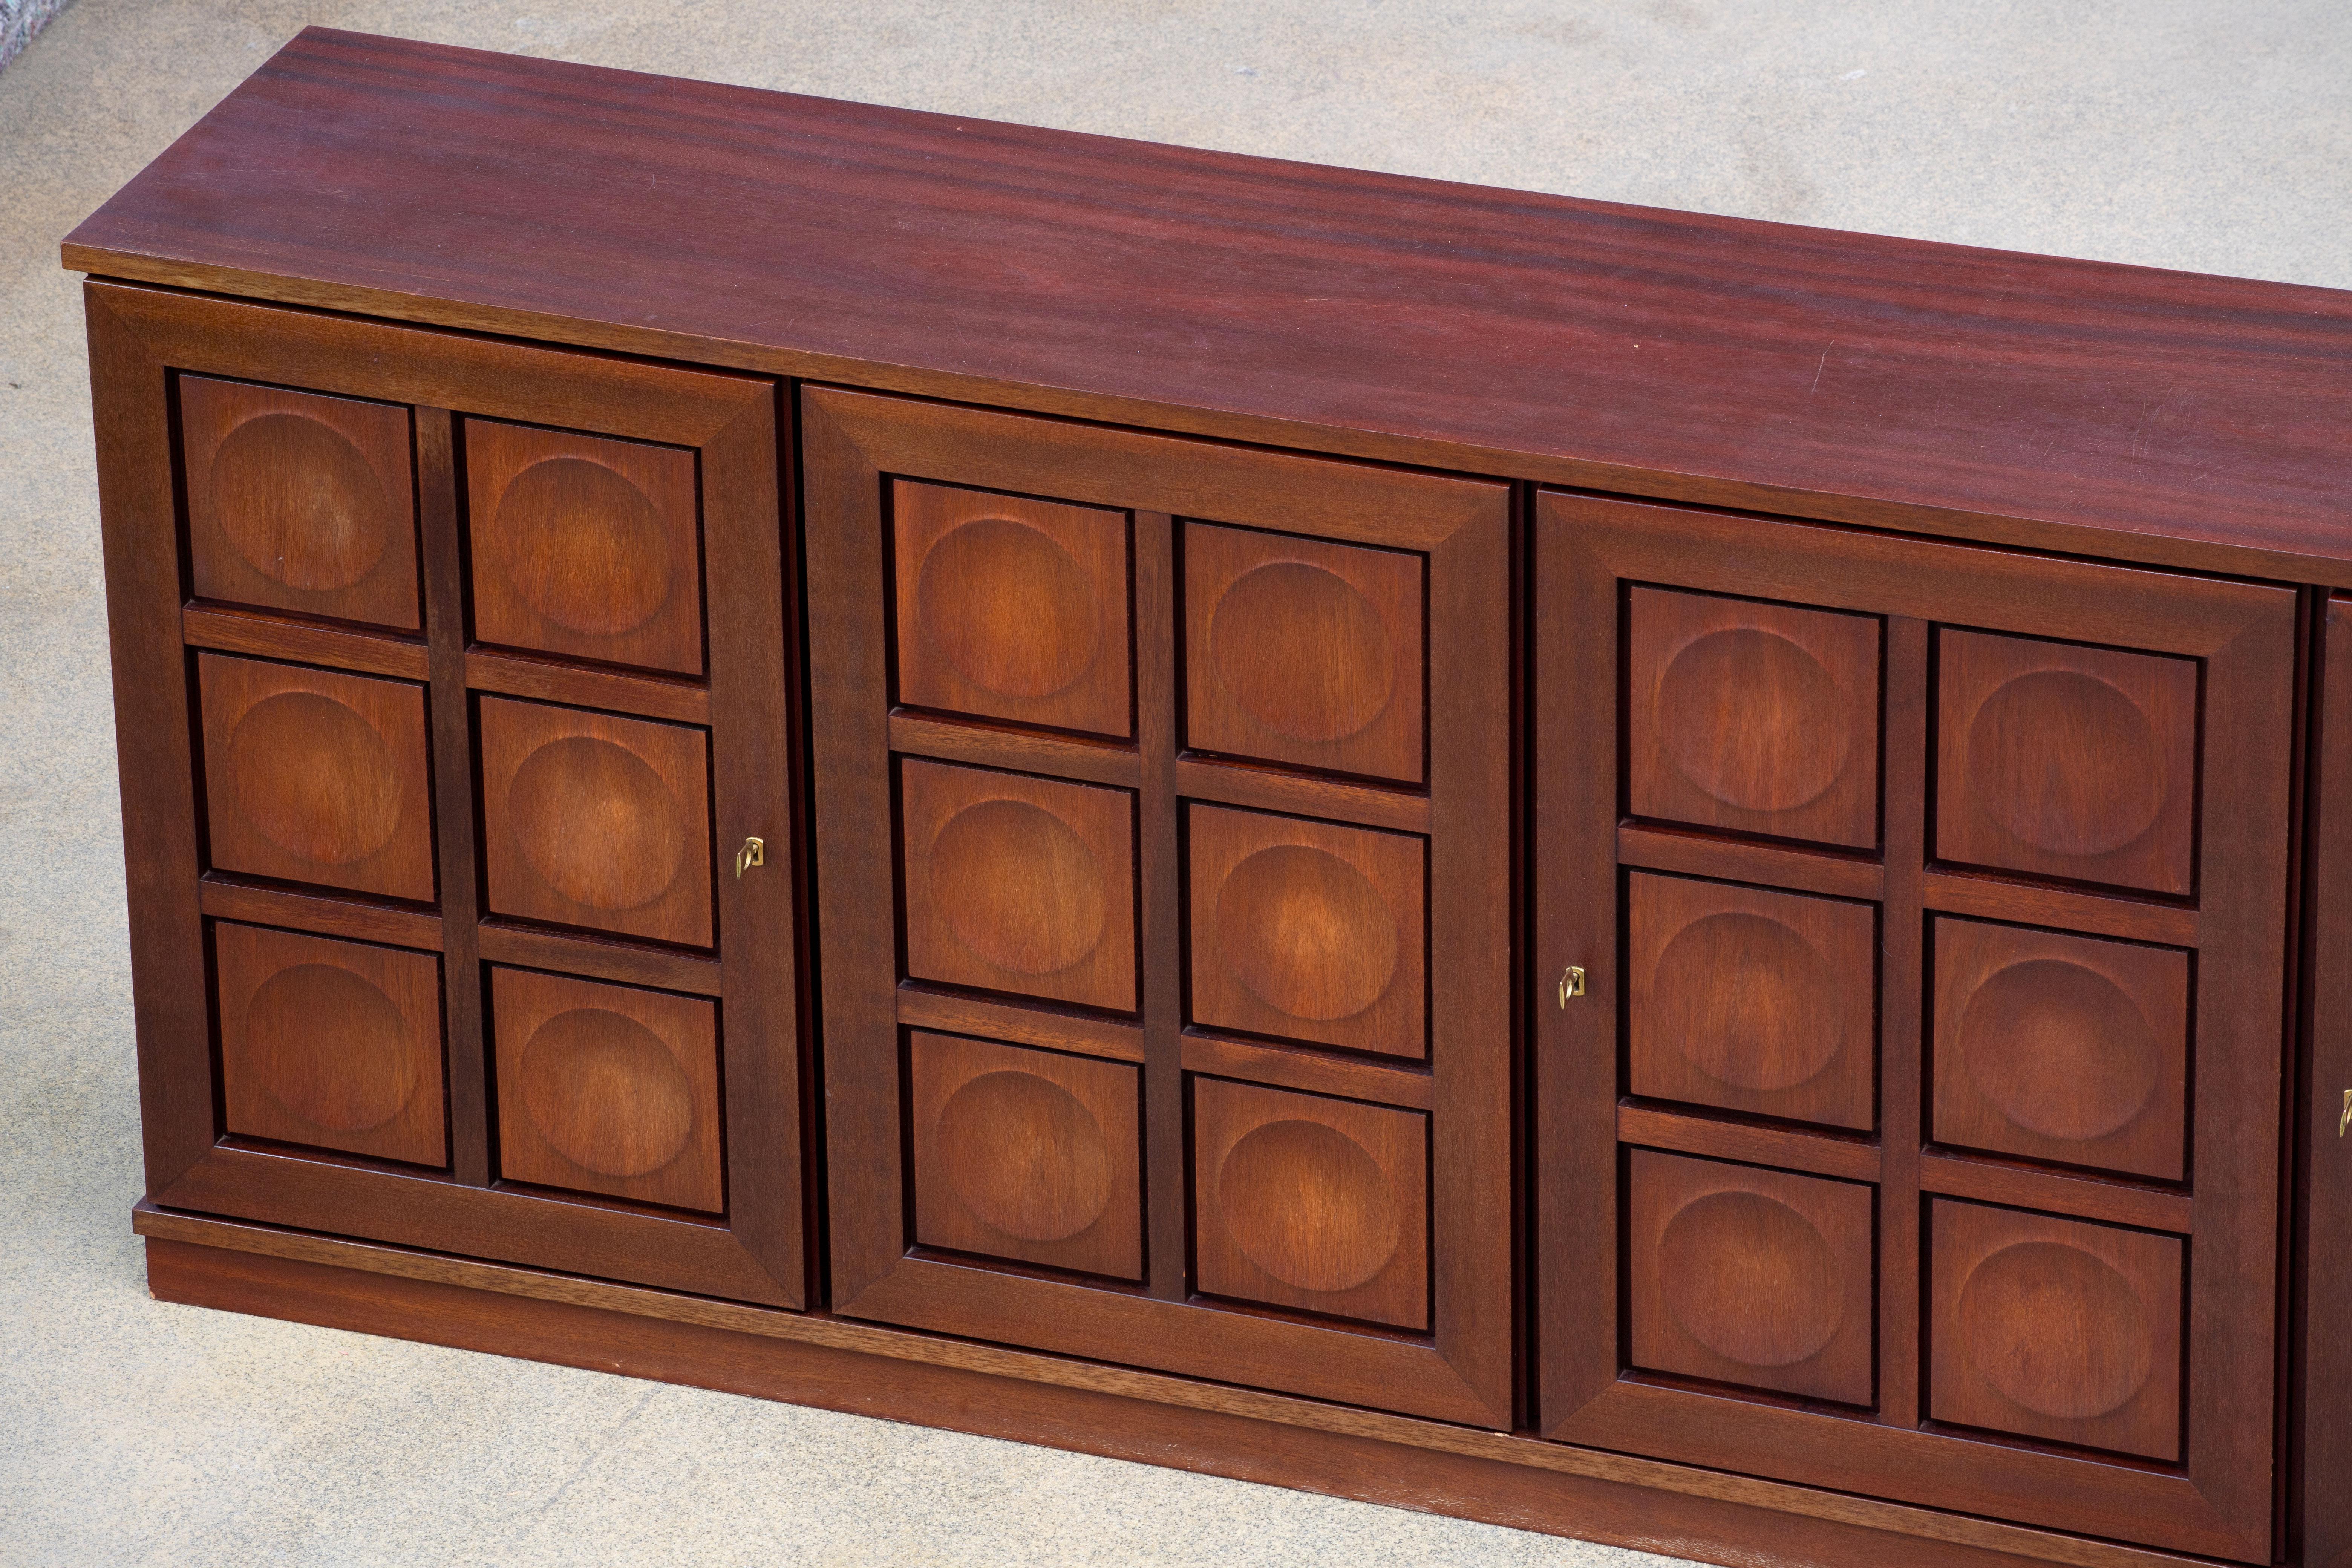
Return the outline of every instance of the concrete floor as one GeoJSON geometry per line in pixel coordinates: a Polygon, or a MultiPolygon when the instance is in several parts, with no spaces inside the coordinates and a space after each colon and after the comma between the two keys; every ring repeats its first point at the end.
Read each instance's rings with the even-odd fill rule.
{"type": "Polygon", "coordinates": [[[79,0],[0,79],[0,1563],[762,1563],[1633,1564],[1664,1560],[1298,1494],[784,1406],[151,1302],[127,1213],[141,1190],[117,811],[88,401],[75,287],[56,266],[57,239],[305,22],[1057,126],[1674,206],[2344,287],[2352,277],[2352,35],[2338,0],[2124,0],[2076,5],[1906,0],[1097,0],[1097,4],[654,0],[626,8],[576,0],[79,0]]]}

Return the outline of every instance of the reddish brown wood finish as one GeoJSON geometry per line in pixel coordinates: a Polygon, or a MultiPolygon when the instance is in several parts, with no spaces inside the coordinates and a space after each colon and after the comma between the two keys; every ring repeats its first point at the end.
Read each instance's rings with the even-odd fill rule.
{"type": "Polygon", "coordinates": [[[1685,1374],[1859,1405],[1870,1404],[1873,1385],[1873,1193],[1867,1186],[1636,1150],[1630,1155],[1628,1250],[1630,1359],[1633,1367],[1685,1374]]]}
{"type": "Polygon", "coordinates": [[[409,412],[404,408],[190,375],[176,378],[192,575],[197,596],[415,630],[421,625],[409,412]]]}
{"type": "Polygon", "coordinates": [[[2180,1452],[2180,1304],[2185,1292],[2184,1248],[2180,1239],[1938,1200],[1932,1204],[1928,1343],[1933,1347],[1930,1414],[1940,1420],[2170,1460],[2180,1452]]]}
{"type": "Polygon", "coordinates": [[[440,966],[433,955],[223,922],[213,926],[226,1131],[435,1167],[446,1163],[440,966]]]}
{"type": "Polygon", "coordinates": [[[709,813],[708,739],[699,730],[486,697],[478,704],[488,911],[702,947],[712,944],[712,834],[709,813]]]}
{"type": "Polygon", "coordinates": [[[1129,1280],[1143,1274],[1139,1074],[1132,1065],[915,1031],[908,1043],[915,1242],[1129,1280]]]}
{"type": "Polygon", "coordinates": [[[204,653],[197,657],[211,865],[217,868],[430,902],[435,898],[434,831],[427,781],[424,691],[416,686],[204,653]]]}
{"type": "Polygon", "coordinates": [[[693,675],[704,670],[701,571],[694,457],[690,451],[471,418],[460,429],[468,498],[467,532],[475,636],[484,642],[693,675]]]}
{"type": "Polygon", "coordinates": [[[1629,809],[1636,816],[1868,849],[1877,843],[1879,627],[1874,618],[1637,587],[1628,604],[1629,809]]]}
{"type": "Polygon", "coordinates": [[[2341,292],[1778,226],[1165,147],[309,29],[68,238],[67,265],[110,275],[649,354],[1258,442],[2019,545],[2336,584],[2352,582],[2351,453],[2337,434],[2352,423],[2352,300],[2341,292]]]}
{"type": "MultiPolygon", "coordinates": [[[[2245,1561],[2271,1552],[2277,1414],[2280,1054],[2293,749],[2295,603],[2288,590],[1549,493],[1539,498],[1537,543],[1537,913],[1540,963],[1585,968],[1588,996],[1537,1012],[1537,1190],[1541,1429],[1557,1437],[2245,1561]],[[1619,1321],[1618,1290],[1639,1259],[1620,1255],[1617,1160],[1627,994],[1620,978],[1620,846],[1660,841],[1623,831],[1611,801],[1633,763],[1623,734],[1589,721],[1598,694],[1633,679],[1624,634],[1644,592],[1672,588],[1884,617],[1884,820],[1880,885],[1875,1391],[1868,1408],[1839,1412],[1633,1373],[1596,1323],[1619,1321]],[[2025,922],[2077,919],[2095,931],[2188,939],[2194,1062],[2185,1193],[1926,1148],[1931,1003],[1972,971],[1965,951],[1926,952],[1930,897],[1995,922],[1989,941],[2042,951],[2025,922]],[[1935,1304],[1979,1256],[1929,1230],[1927,1215],[1981,1204],[2032,1207],[2053,1224],[2127,1236],[2191,1262],[2171,1279],[2171,1340],[2151,1304],[2149,1353],[2173,1371],[2168,1443],[2148,1405],[2066,1428],[1990,1407],[1947,1383],[1968,1314],[1935,1304]],[[2078,696],[2077,680],[2134,681],[2152,734],[2186,734],[2197,748],[2184,762],[2160,745],[2168,779],[2202,760],[2198,836],[2153,853],[2161,834],[2075,857],[2066,877],[2147,884],[2195,866],[2193,922],[2114,896],[1929,873],[1929,773],[1943,760],[1932,834],[1949,852],[1955,776],[2035,805],[2017,820],[2061,824],[2077,801],[2103,810],[2074,703],[2027,701],[2001,722],[2006,746],[2045,765],[1953,768],[1953,732],[1977,724],[2008,676],[2047,670],[2078,696]],[[2198,710],[2156,694],[2178,669],[2202,696],[2201,725],[2179,726],[2198,710]],[[2131,1463],[2096,1458],[2094,1444],[2128,1451],[2131,1463]],[[1986,647],[2022,662],[1989,666],[1986,647]]],[[[1626,1125],[1628,1138],[1683,1152],[1869,1178],[1850,1148],[1802,1152],[1828,1133],[1760,1131],[1690,1116],[1626,1125]]],[[[2132,946],[2107,972],[2142,1016],[2178,1015],[2181,952],[2132,946]]],[[[1675,870],[1746,879],[1815,862],[1686,834],[1672,839],[1675,870]]],[[[2082,1300],[2020,1286],[2028,1331],[2094,1365],[2104,1351],[2074,1324],[2082,1300]]],[[[2003,1031],[2066,1033],[2058,987],[2028,984],[2027,1007],[2003,1031]]],[[[2074,1150],[2074,1158],[2159,1166],[2149,1150],[2074,1150]]],[[[1766,755],[1793,755],[1788,737],[1733,730],[1766,755]]],[[[2119,945],[2068,934],[2063,951],[2076,959],[2119,945]]],[[[2161,1292],[2141,1257],[2134,1292],[2155,1304],[2161,1292]]],[[[1821,889],[1854,881],[1811,874],[1789,879],[1821,889]]],[[[2173,1069],[2151,1022],[2158,1076],[2173,1069]]],[[[2070,1084],[2075,1102],[2108,1086],[2070,1084]]]]}
{"type": "Polygon", "coordinates": [[[1867,1131],[1875,1121],[1875,918],[1870,906],[1653,875],[1634,874],[1627,882],[1628,1009],[1631,1093],[1867,1131]]]}
{"type": "Polygon", "coordinates": [[[2171,1181],[2184,1175],[2189,963],[2184,952],[1940,918],[1935,930],[1933,1141],[2171,1181]]]}
{"type": "MultiPolygon", "coordinates": [[[[793,813],[786,647],[775,390],[767,383],[101,283],[88,289],[125,812],[149,1191],[169,1205],[745,1300],[795,1305],[804,1300],[793,813]],[[512,423],[574,430],[694,452],[704,532],[740,570],[710,586],[708,620],[719,660],[707,690],[709,763],[692,788],[697,821],[769,838],[768,867],[717,887],[719,952],[693,960],[674,949],[478,925],[476,738],[471,721],[455,411],[512,423]],[[184,602],[170,393],[174,372],[406,408],[415,443],[415,526],[426,639],[184,602]],[[717,995],[729,1049],[724,1079],[727,1216],[723,1220],[494,1183],[490,1062],[483,1045],[484,955],[535,967],[717,995]],[[211,1020],[204,916],[440,952],[446,1150],[359,1154],[230,1136],[215,1108],[220,1043],[211,1020]],[[246,666],[287,679],[397,692],[415,802],[421,863],[409,894],[440,900],[433,914],[353,891],[335,875],[270,867],[249,873],[310,881],[300,892],[205,861],[197,835],[202,725],[194,665],[246,666]],[[314,669],[188,651],[193,644],[333,668],[314,669]],[[429,692],[375,675],[424,679],[429,692]]],[[[631,708],[639,690],[670,691],[675,684],[575,668],[551,695],[631,708]]],[[[381,777],[361,769],[355,798],[324,768],[299,776],[323,805],[345,810],[381,777]]],[[[205,790],[217,823],[223,793],[205,790]]]]}
{"type": "Polygon", "coordinates": [[[891,487],[898,700],[911,705],[1118,737],[1132,734],[1128,522],[1124,513],[899,479],[891,487]]]}
{"type": "Polygon", "coordinates": [[[1424,839],[1195,805],[1186,816],[1189,869],[1192,1020],[1197,1024],[1412,1058],[1426,1055],[1424,839]]]}
{"type": "Polygon", "coordinates": [[[1425,610],[1422,564],[1412,555],[1205,525],[1184,529],[1186,743],[1192,749],[1416,784],[1423,777],[1423,654],[1425,610]]]}
{"type": "Polygon", "coordinates": [[[712,1213],[724,1210],[717,1008],[707,1000],[499,967],[490,970],[490,1016],[499,1114],[499,1168],[502,1178],[712,1213]]]}
{"type": "MultiPolygon", "coordinates": [[[[803,393],[813,698],[834,1302],[845,1314],[1493,1427],[1511,1421],[1508,647],[1506,492],[1497,486],[826,389],[803,393]],[[1131,552],[1135,701],[1132,745],[1008,723],[892,712],[891,542],[886,479],[1036,498],[1079,514],[1123,514],[1131,552]],[[1001,1264],[1011,1247],[927,1248],[920,1168],[908,1200],[907,1034],[911,1026],[1140,1062],[1143,1260],[1138,1282],[1001,1264]],[[1199,602],[1182,571],[1229,536],[1247,562],[1276,564],[1276,597],[1307,560],[1412,584],[1392,622],[1421,669],[1390,695],[1423,701],[1430,731],[1425,795],[1363,784],[1364,757],[1300,750],[1274,767],[1181,753],[1186,699],[1204,679],[1184,630],[1199,602]],[[1339,972],[1286,974],[1286,961],[1323,968],[1321,927],[1365,929],[1362,900],[1307,899],[1293,917],[1277,906],[1345,879],[1302,879],[1279,863],[1257,896],[1204,909],[1255,851],[1294,849],[1354,868],[1394,928],[1394,970],[1357,1024],[1237,1010],[1241,972],[1298,1008],[1335,1013],[1327,992],[1371,990],[1360,951],[1339,972]],[[1292,1255],[1318,1223],[1342,1211],[1395,1232],[1364,1279],[1292,1255]],[[963,856],[943,886],[936,849],[952,823],[1019,802],[1025,829],[998,833],[1003,853],[963,856]],[[1403,1070],[1323,1048],[1422,1053],[1429,1070],[1403,1070]],[[1298,1132],[1249,1136],[1266,1103],[1289,1105],[1298,1132]],[[1077,984],[1110,941],[1133,969],[1077,984]],[[1236,966],[1225,915],[1250,938],[1236,966]],[[1075,1012],[1072,1005],[1133,1012],[1133,1022],[1075,1012]],[[973,941],[1019,949],[969,957],[973,941]]],[[[1289,646],[1302,691],[1346,693],[1352,652],[1316,634],[1289,646]]]]}
{"type": "Polygon", "coordinates": [[[1135,1009],[1133,796],[1123,792],[909,760],[900,773],[907,973],[913,978],[988,988],[1124,1012],[1135,1009]]]}

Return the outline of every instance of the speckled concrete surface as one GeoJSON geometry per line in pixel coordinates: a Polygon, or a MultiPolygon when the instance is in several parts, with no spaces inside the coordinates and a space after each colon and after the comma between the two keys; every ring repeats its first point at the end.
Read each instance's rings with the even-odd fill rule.
{"type": "Polygon", "coordinates": [[[703,1393],[152,1303],[126,1212],[140,1190],[119,839],[87,395],[76,291],[56,265],[56,239],[305,21],[1030,122],[1641,202],[2345,287],[2352,284],[2352,40],[2337,0],[2123,0],[2078,5],[1905,0],[1198,0],[926,5],[917,0],[653,0],[629,6],[515,0],[79,0],[0,78],[0,1563],[802,1563],[1631,1564],[1662,1560],[1329,1500],[703,1393]]]}

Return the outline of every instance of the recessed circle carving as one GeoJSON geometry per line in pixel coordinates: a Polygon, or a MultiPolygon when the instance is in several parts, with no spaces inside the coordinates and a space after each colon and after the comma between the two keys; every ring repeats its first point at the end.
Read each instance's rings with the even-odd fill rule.
{"type": "Polygon", "coordinates": [[[1736,808],[1768,813],[1790,812],[1818,799],[1834,784],[1844,769],[1854,738],[1834,679],[1812,654],[1784,636],[1753,627],[1732,627],[1700,636],[1675,654],[1660,678],[1655,701],[1656,729],[1676,770],[1702,793],[1736,808]]]}
{"type": "Polygon", "coordinates": [[[975,804],[956,814],[940,831],[929,854],[931,899],[964,947],[1002,971],[1045,976],[1072,967],[1091,954],[1103,938],[1109,909],[1102,872],[1092,849],[1070,826],[1049,812],[1029,803],[998,798],[975,804]]]}
{"type": "Polygon", "coordinates": [[[2136,841],[2155,824],[2168,799],[2168,766],[2147,717],[2131,697],[2104,679],[2072,670],[2039,670],[2006,681],[1985,700],[1969,729],[1969,798],[2016,839],[2055,855],[2080,857],[2104,856],[2136,841]]]}
{"type": "Polygon", "coordinates": [[[1844,1009],[1838,1005],[1837,982],[1822,954],[1794,929],[1764,916],[1746,911],[1724,911],[1704,917],[1679,931],[1660,954],[1650,992],[1648,1026],[1660,1039],[1716,1081],[1757,1093],[1785,1090],[1810,1081],[1834,1062],[1844,1044],[1844,1009]]]}
{"type": "Polygon", "coordinates": [[[1809,1219],[1778,1200],[1749,1192],[1718,1192],[1700,1197],[1681,1209],[1668,1224],[1660,1242],[1659,1289],[1670,1315],[1694,1339],[1727,1360],[1764,1369],[1789,1366],[1815,1355],[1831,1343],[1843,1322],[1845,1287],[1832,1247],[1809,1219]]]}
{"type": "Polygon", "coordinates": [[[488,540],[500,572],[525,601],[550,622],[583,636],[612,637],[633,631],[656,617],[670,596],[672,573],[668,535],[656,507],[631,480],[606,466],[580,457],[561,456],[533,463],[514,479],[500,498],[488,540]]]}
{"type": "Polygon", "coordinates": [[[299,590],[329,593],[355,584],[373,571],[391,542],[396,521],[382,482],[358,448],[347,437],[314,418],[276,411],[247,419],[228,433],[215,451],[209,480],[217,524],[236,552],[263,576],[299,590]]]}
{"type": "Polygon", "coordinates": [[[1294,1119],[1264,1123],[1238,1140],[1219,1169],[1219,1200],[1228,1231],[1244,1254],[1266,1274],[1303,1290],[1331,1293],[1363,1285],[1387,1267],[1400,1245],[1401,1225],[1395,1194],[1375,1159],[1352,1139],[1323,1123],[1294,1119]]]}
{"type": "Polygon", "coordinates": [[[936,1133],[941,1173],[964,1207],[999,1231],[1034,1242],[1053,1243],[1075,1237],[1096,1222],[1108,1205],[1112,1189],[1111,1159],[1104,1131],[1094,1114],[1062,1086],[1030,1073],[1002,1069],[982,1074],[961,1086],[942,1106],[936,1133]]]}
{"type": "Polygon", "coordinates": [[[688,1144],[695,1121],[694,1089],[673,1054],[651,1030],[635,1019],[605,1008],[585,1007],[562,1012],[542,1023],[524,1047],[519,1075],[524,1110],[536,1130],[564,1157],[584,1169],[614,1178],[633,1178],[655,1172],[676,1159],[688,1144]]]}
{"type": "Polygon", "coordinates": [[[402,1112],[416,1090],[419,1077],[408,1024],[396,1005],[369,980],[333,964],[301,963],[278,971],[257,987],[247,1005],[245,1022],[247,1049],[267,1089],[289,1112],[312,1125],[345,1135],[362,1132],[388,1123],[402,1112]]]}
{"type": "Polygon", "coordinates": [[[366,858],[389,843],[402,820],[400,773],[383,737],[364,718],[340,701],[314,691],[286,691],[257,701],[238,721],[228,738],[228,772],[236,809],[264,837],[290,854],[321,865],[343,866],[366,858]]]}
{"type": "Polygon", "coordinates": [[[962,677],[982,689],[1009,697],[1034,700],[1053,696],[1076,683],[1096,662],[1102,637],[1102,616],[1086,573],[1060,543],[1040,530],[1009,519],[984,517],[959,525],[937,541],[924,559],[917,583],[917,604],[922,634],[962,677]]]}
{"type": "Polygon", "coordinates": [[[1973,1270],[1962,1290],[1958,1317],[1961,1345],[1970,1361],[2004,1396],[2023,1408],[2058,1420],[2088,1420],[2110,1414],[2131,1402],[2153,1373],[2151,1328],[2146,1306],[2128,1280],[2104,1260],[2062,1242],[2029,1241],[2011,1246],[1990,1255],[1973,1270]]]}
{"type": "Polygon", "coordinates": [[[1217,678],[1243,710],[1276,734],[1308,742],[1329,743],[1368,730],[1388,706],[1395,680],[1394,652],[1379,612],[1352,584],[1328,570],[1305,563],[1282,561],[1257,566],[1233,583],[1213,610],[1209,649],[1217,678]]]}
{"type": "Polygon", "coordinates": [[[1395,919],[1375,888],[1353,865],[1322,849],[1299,845],[1277,845],[1256,851],[1234,868],[1218,892],[1218,944],[1234,976],[1265,1005],[1295,1017],[1328,1022],[1360,1015],[1384,995],[1397,972],[1400,946],[1395,919]]]}
{"type": "Polygon", "coordinates": [[[2006,966],[1985,980],[1967,1003],[1958,1036],[1959,1059],[1969,1079],[2012,1123],[2052,1139],[2075,1141],[2105,1138],[2130,1125],[2148,1105],[2158,1087],[2162,1052],[2151,1026],[2130,995],[2104,975],[2083,965],[2054,959],[2034,959],[2006,966]]]}
{"type": "Polygon", "coordinates": [[[687,849],[686,814],[660,776],[642,759],[623,746],[594,736],[569,736],[551,742],[531,752],[516,771],[509,791],[508,810],[513,834],[528,863],[548,886],[572,902],[601,910],[626,910],[653,903],[667,891],[683,868],[687,849]]]}

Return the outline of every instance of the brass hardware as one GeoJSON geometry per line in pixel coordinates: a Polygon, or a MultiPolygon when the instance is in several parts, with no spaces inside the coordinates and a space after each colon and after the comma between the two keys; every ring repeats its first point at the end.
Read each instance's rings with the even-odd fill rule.
{"type": "Polygon", "coordinates": [[[735,874],[739,880],[747,868],[763,865],[763,839],[754,837],[746,838],[735,859],[735,874]]]}
{"type": "Polygon", "coordinates": [[[2352,1089],[2347,1089],[2344,1093],[2344,1103],[2342,1115],[2339,1121],[2338,1134],[2339,1138],[2346,1136],[2347,1130],[2352,1127],[2352,1089]]]}
{"type": "MultiPolygon", "coordinates": [[[[1558,992],[1559,1006],[1564,1010],[1571,998],[1585,994],[1585,970],[1580,966],[1568,966],[1559,983],[1558,992]]],[[[2347,1100],[2352,1100],[2352,1095],[2347,1095],[2347,1100]]]]}

